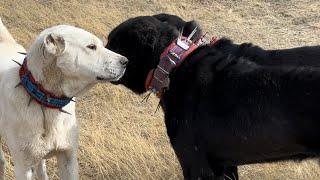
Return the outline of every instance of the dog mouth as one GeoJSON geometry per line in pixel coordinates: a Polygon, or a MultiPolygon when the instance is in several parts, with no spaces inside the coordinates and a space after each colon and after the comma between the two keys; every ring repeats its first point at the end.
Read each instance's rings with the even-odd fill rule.
{"type": "Polygon", "coordinates": [[[116,81],[110,81],[110,83],[114,85],[118,85],[121,84],[120,79],[116,81]]]}
{"type": "Polygon", "coordinates": [[[125,69],[123,69],[120,74],[113,72],[115,71],[110,71],[112,77],[97,76],[96,79],[96,80],[101,81],[107,81],[112,83],[113,84],[117,83],[121,79],[125,72],[125,69]]]}
{"type": "Polygon", "coordinates": [[[111,77],[107,78],[102,76],[98,76],[97,75],[96,80],[101,81],[116,82],[122,77],[113,77],[109,78],[111,77]]]}
{"type": "Polygon", "coordinates": [[[101,76],[97,76],[96,79],[99,81],[112,81],[111,78],[106,78],[101,76]]]}

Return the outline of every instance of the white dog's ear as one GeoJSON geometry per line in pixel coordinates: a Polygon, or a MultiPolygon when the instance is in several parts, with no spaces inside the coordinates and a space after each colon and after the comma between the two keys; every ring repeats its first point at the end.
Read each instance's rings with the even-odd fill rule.
{"type": "Polygon", "coordinates": [[[47,35],[44,40],[44,44],[47,52],[53,55],[58,56],[60,55],[64,52],[65,48],[65,41],[63,37],[55,34],[54,33],[50,33],[52,34],[47,35]]]}

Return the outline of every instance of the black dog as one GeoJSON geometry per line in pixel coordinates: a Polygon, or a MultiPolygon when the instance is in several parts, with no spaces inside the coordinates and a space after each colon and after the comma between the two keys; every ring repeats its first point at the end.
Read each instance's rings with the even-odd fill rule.
{"type": "MultiPolygon", "coordinates": [[[[161,99],[161,105],[165,114],[165,122],[169,138],[181,165],[185,179],[222,179],[227,176],[238,180],[237,165],[285,160],[300,160],[320,156],[320,112],[320,69],[316,66],[320,65],[320,47],[306,47],[284,50],[275,50],[267,51],[249,44],[237,45],[226,39],[218,40],[213,46],[202,46],[189,55],[181,66],[170,75],[170,83],[169,90],[164,93],[161,99]]],[[[180,28],[169,22],[149,16],[144,16],[130,19],[121,24],[110,33],[107,48],[123,55],[129,59],[126,73],[118,83],[122,84],[137,93],[145,93],[145,82],[148,72],[159,64],[159,56],[172,41],[177,38],[180,28]]],[[[188,26],[184,29],[193,29],[188,26]]]]}

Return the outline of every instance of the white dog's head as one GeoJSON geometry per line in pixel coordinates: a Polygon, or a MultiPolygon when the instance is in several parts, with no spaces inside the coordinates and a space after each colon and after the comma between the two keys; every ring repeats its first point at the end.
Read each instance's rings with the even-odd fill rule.
{"type": "Polygon", "coordinates": [[[56,84],[61,82],[61,90],[65,96],[75,96],[95,83],[103,81],[116,81],[121,78],[125,71],[125,68],[128,60],[124,57],[105,48],[104,47],[102,41],[94,35],[82,29],[66,25],[60,25],[44,30],[38,37],[34,44],[32,45],[28,54],[28,65],[36,80],[42,83],[43,86],[52,89],[49,84],[56,84]]]}

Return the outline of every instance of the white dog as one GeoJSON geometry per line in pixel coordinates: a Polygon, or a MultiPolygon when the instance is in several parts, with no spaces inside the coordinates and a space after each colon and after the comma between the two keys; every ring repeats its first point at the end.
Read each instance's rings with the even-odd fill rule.
{"type": "MultiPolygon", "coordinates": [[[[59,171],[61,179],[70,180],[79,178],[77,158],[78,138],[78,127],[75,115],[75,103],[70,99],[84,92],[98,82],[117,81],[124,73],[127,59],[122,56],[104,48],[102,41],[92,34],[84,30],[72,26],[60,25],[44,30],[37,38],[28,52],[26,58],[17,52],[24,52],[23,47],[17,44],[0,20],[0,136],[6,141],[14,161],[14,168],[16,179],[21,180],[36,178],[41,179],[48,179],[46,172],[44,159],[56,156],[58,161],[59,171]],[[12,59],[20,62],[24,61],[22,68],[14,63],[12,59]]],[[[1,149],[0,162],[0,179],[4,179],[5,160],[1,149]]]]}

